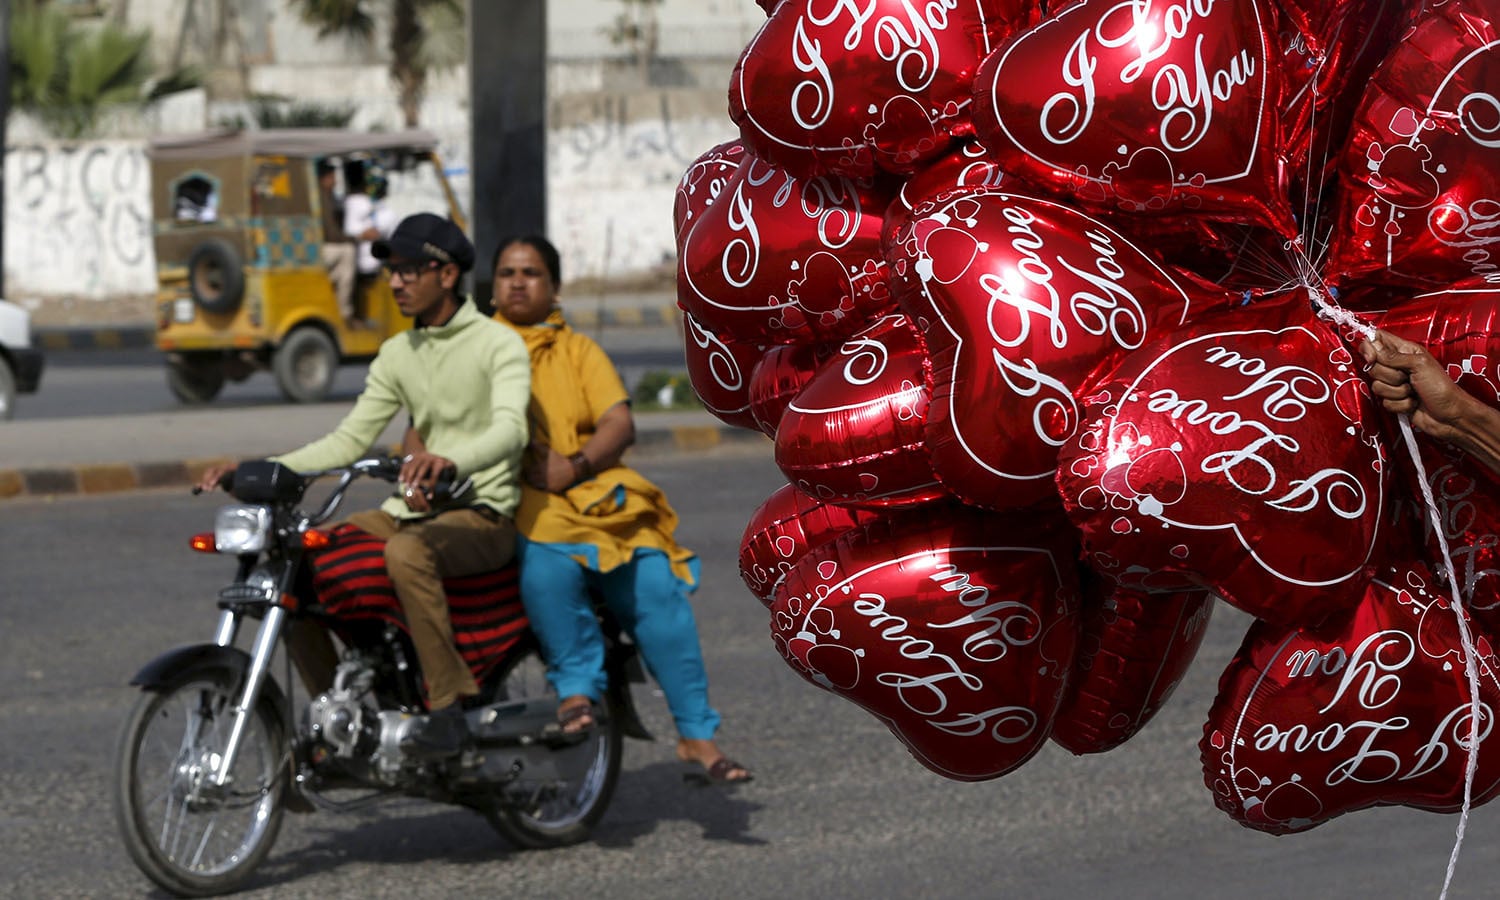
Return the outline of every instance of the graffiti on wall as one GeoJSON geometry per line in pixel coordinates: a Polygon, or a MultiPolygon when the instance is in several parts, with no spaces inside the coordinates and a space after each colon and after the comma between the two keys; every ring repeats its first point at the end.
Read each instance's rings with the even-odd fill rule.
{"type": "Polygon", "coordinates": [[[684,171],[704,151],[738,134],[726,117],[675,108],[670,94],[601,95],[587,110],[574,111],[573,123],[554,127],[548,139],[549,226],[562,255],[565,278],[615,279],[670,268],[676,258],[671,212],[675,188],[684,171]]]}
{"type": "MultiPolygon", "coordinates": [[[[736,135],[724,116],[677,111],[666,95],[635,95],[629,98],[604,96],[568,124],[554,125],[548,136],[549,233],[562,251],[565,278],[621,279],[671,269],[676,256],[671,218],[674,190],[683,172],[701,152],[736,135]]],[[[79,143],[43,142],[10,146],[5,156],[4,262],[6,293],[15,298],[65,297],[87,299],[153,294],[155,287],[149,164],[142,141],[103,140],[79,143]]],[[[444,209],[443,195],[435,180],[393,176],[390,205],[401,213],[444,209]]],[[[468,198],[467,140],[463,136],[443,143],[451,183],[460,198],[468,198]]]]}
{"type": "Polygon", "coordinates": [[[94,298],[155,291],[154,256],[151,243],[150,173],[142,144],[128,141],[100,141],[75,144],[52,143],[11,146],[5,155],[5,214],[4,245],[6,293],[12,296],[66,296],[94,298]]]}

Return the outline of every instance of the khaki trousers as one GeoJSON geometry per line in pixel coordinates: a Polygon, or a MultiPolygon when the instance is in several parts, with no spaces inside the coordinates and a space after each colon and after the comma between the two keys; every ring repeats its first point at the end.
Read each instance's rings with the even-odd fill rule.
{"type": "Polygon", "coordinates": [[[353,243],[328,243],[322,245],[322,259],[333,286],[341,315],[346,321],[355,318],[355,305],[354,300],[357,271],[357,245],[353,243]]]}
{"type": "Polygon", "coordinates": [[[406,617],[408,628],[427,685],[429,709],[437,710],[480,691],[455,645],[447,602],[441,581],[444,577],[468,575],[500,568],[514,557],[515,529],[512,521],[484,507],[449,510],[432,517],[401,521],[380,510],[361,511],[346,521],[386,541],[385,556],[387,570],[406,617]]]}

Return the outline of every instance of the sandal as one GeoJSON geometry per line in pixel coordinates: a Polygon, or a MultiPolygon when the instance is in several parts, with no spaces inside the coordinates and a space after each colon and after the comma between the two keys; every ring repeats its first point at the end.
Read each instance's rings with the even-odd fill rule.
{"type": "Polygon", "coordinates": [[[685,780],[697,782],[702,785],[736,785],[751,782],[754,776],[748,768],[727,756],[722,756],[709,766],[684,775],[685,780]]]}
{"type": "Polygon", "coordinates": [[[592,700],[585,698],[582,702],[566,703],[560,706],[558,712],[558,721],[562,734],[571,735],[579,734],[593,727],[596,722],[596,707],[592,700]]]}

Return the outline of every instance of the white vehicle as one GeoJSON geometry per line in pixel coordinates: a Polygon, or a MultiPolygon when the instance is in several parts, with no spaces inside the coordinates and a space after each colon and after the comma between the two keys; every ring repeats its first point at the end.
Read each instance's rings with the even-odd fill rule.
{"type": "Polygon", "coordinates": [[[42,350],[33,346],[29,312],[14,304],[0,299],[0,420],[10,419],[14,414],[16,395],[20,393],[34,393],[38,388],[43,366],[42,350]]]}

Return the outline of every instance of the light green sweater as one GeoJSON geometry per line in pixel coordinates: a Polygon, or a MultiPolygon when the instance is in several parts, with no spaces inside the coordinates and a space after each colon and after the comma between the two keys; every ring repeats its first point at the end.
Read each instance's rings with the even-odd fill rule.
{"type": "MultiPolygon", "coordinates": [[[[528,440],[527,414],[530,390],[530,361],[523,341],[513,330],[483,316],[467,301],[444,326],[411,329],[386,340],[371,364],[364,389],[353,408],[332,433],[274,460],[303,473],[345,466],[364,456],[398,411],[407,409],[429,452],[453,460],[459,480],[472,476],[475,487],[468,504],[483,504],[511,517],[518,503],[521,455],[528,440]]],[[[416,518],[400,496],[392,496],[380,508],[397,518],[416,518]]]]}

